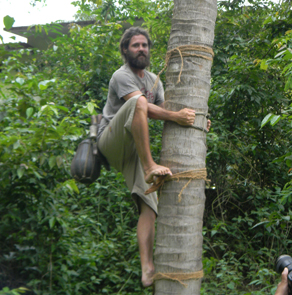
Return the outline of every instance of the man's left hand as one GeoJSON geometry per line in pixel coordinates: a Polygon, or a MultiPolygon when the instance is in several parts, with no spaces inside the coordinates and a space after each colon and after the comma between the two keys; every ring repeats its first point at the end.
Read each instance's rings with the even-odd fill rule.
{"type": "Polygon", "coordinates": [[[190,109],[186,108],[184,108],[177,112],[176,115],[175,122],[182,126],[191,126],[194,124],[195,116],[195,110],[190,109]]]}

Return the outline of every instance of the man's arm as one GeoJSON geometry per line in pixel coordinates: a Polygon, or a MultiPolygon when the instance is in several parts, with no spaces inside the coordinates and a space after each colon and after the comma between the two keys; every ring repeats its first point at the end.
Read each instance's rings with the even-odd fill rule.
{"type": "Polygon", "coordinates": [[[190,126],[194,124],[195,116],[195,110],[185,108],[177,112],[167,110],[164,108],[151,103],[148,103],[148,117],[152,119],[158,120],[171,121],[178,123],[179,125],[186,126],[190,126]]]}
{"type": "Polygon", "coordinates": [[[275,295],[287,295],[289,294],[288,279],[287,277],[288,273],[288,268],[284,268],[284,269],[281,276],[281,281],[278,285],[275,295]]]}
{"type": "MultiPolygon", "coordinates": [[[[211,125],[211,121],[209,118],[207,121],[207,127],[206,128],[208,132],[209,132],[211,125]]],[[[159,107],[164,108],[165,107],[164,102],[160,104],[159,107]]]]}
{"type": "MultiPolygon", "coordinates": [[[[173,121],[183,126],[189,126],[193,125],[195,118],[195,110],[185,108],[177,112],[169,111],[163,108],[164,104],[164,103],[160,104],[160,106],[150,103],[148,103],[148,117],[152,119],[168,121],[173,121]]],[[[135,91],[123,97],[125,101],[126,101],[132,97],[139,94],[143,93],[139,91],[135,91]]]]}
{"type": "MultiPolygon", "coordinates": [[[[156,120],[173,121],[183,126],[189,126],[193,125],[195,118],[195,111],[191,109],[186,108],[179,111],[180,112],[175,112],[169,111],[164,108],[164,102],[158,106],[151,103],[148,103],[148,117],[156,120]]],[[[130,93],[123,97],[126,102],[129,99],[134,96],[143,93],[140,91],[135,91],[131,93],[130,93]]],[[[207,122],[207,131],[209,131],[211,126],[211,122],[209,119],[207,122]]]]}

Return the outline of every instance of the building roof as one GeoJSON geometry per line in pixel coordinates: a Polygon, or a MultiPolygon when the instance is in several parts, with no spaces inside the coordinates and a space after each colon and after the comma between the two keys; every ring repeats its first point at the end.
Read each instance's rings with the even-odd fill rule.
{"type": "MultiPolygon", "coordinates": [[[[60,33],[65,35],[69,33],[69,30],[72,24],[76,24],[82,27],[89,26],[87,25],[92,25],[97,21],[92,20],[90,21],[75,21],[63,22],[59,23],[57,22],[49,24],[43,25],[35,25],[29,26],[13,27],[8,30],[4,29],[5,31],[27,38],[27,43],[29,47],[37,48],[43,50],[47,49],[49,45],[53,42],[50,40],[56,38],[60,33]]],[[[133,26],[141,26],[143,22],[143,19],[136,19],[133,26]]],[[[121,22],[123,29],[127,29],[131,26],[128,22],[121,22]]]]}
{"type": "Polygon", "coordinates": [[[27,43],[29,47],[37,48],[42,50],[47,49],[51,42],[51,38],[56,38],[60,34],[68,34],[70,27],[75,23],[82,27],[94,24],[96,22],[94,21],[75,21],[58,23],[54,23],[43,25],[35,25],[29,26],[13,27],[8,30],[4,29],[6,31],[17,35],[23,37],[27,38],[27,43]]]}

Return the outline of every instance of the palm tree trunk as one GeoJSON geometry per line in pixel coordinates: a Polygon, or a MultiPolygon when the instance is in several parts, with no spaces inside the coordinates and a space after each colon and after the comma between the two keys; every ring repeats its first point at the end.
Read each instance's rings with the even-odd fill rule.
{"type": "MultiPolygon", "coordinates": [[[[194,274],[202,269],[202,228],[205,198],[205,181],[201,179],[191,181],[183,191],[182,189],[190,179],[181,179],[167,182],[163,186],[160,194],[158,212],[156,246],[154,257],[156,274],[161,273],[165,276],[173,272],[175,277],[182,273],[187,274],[194,274]],[[182,191],[180,203],[177,197],[182,191]]],[[[181,82],[177,83],[182,63],[179,55],[170,59],[166,75],[166,87],[165,96],[167,109],[177,111],[185,107],[192,108],[198,113],[208,113],[208,100],[210,88],[210,76],[212,61],[212,55],[193,47],[183,59],[183,65],[181,77],[181,82]]],[[[217,5],[216,0],[174,0],[174,9],[168,51],[183,45],[197,45],[211,48],[213,44],[215,23],[217,12],[217,5]]],[[[182,127],[172,122],[166,122],[164,127],[162,143],[161,164],[170,168],[173,173],[177,173],[201,168],[205,168],[206,152],[206,132],[197,129],[182,127]]],[[[192,295],[200,294],[201,279],[195,279],[183,280],[187,287],[172,278],[155,280],[155,295],[177,294],[192,295]]],[[[196,115],[195,125],[206,128],[206,121],[204,116],[196,115]]]]}

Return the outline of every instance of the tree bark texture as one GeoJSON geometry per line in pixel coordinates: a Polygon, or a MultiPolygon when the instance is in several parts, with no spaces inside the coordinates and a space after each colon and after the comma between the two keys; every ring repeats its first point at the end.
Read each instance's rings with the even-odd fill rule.
{"type": "MultiPolygon", "coordinates": [[[[156,273],[194,273],[202,270],[202,227],[205,202],[205,180],[192,180],[182,193],[182,200],[178,203],[178,196],[189,179],[181,179],[178,181],[174,180],[165,183],[160,192],[157,223],[156,247],[154,258],[156,273]]],[[[196,56],[187,56],[183,58],[183,66],[181,78],[181,82],[177,83],[178,78],[181,67],[181,56],[170,58],[166,74],[166,86],[165,97],[167,109],[177,111],[186,107],[194,109],[198,112],[208,113],[208,102],[210,87],[212,61],[196,56]]],[[[212,47],[214,38],[214,30],[217,13],[217,0],[174,0],[174,8],[171,31],[168,46],[168,51],[183,45],[196,45],[212,47]]],[[[161,164],[170,168],[173,174],[205,167],[206,153],[206,132],[189,127],[182,127],[172,122],[165,122],[162,141],[161,164]]],[[[187,287],[176,281],[165,279],[155,280],[155,295],[175,294],[190,295],[200,294],[201,279],[192,279],[184,281],[187,287]]],[[[196,115],[195,125],[206,128],[206,119],[202,116],[196,115]]],[[[213,57],[207,53],[194,50],[189,53],[201,54],[209,57],[213,57]]]]}

